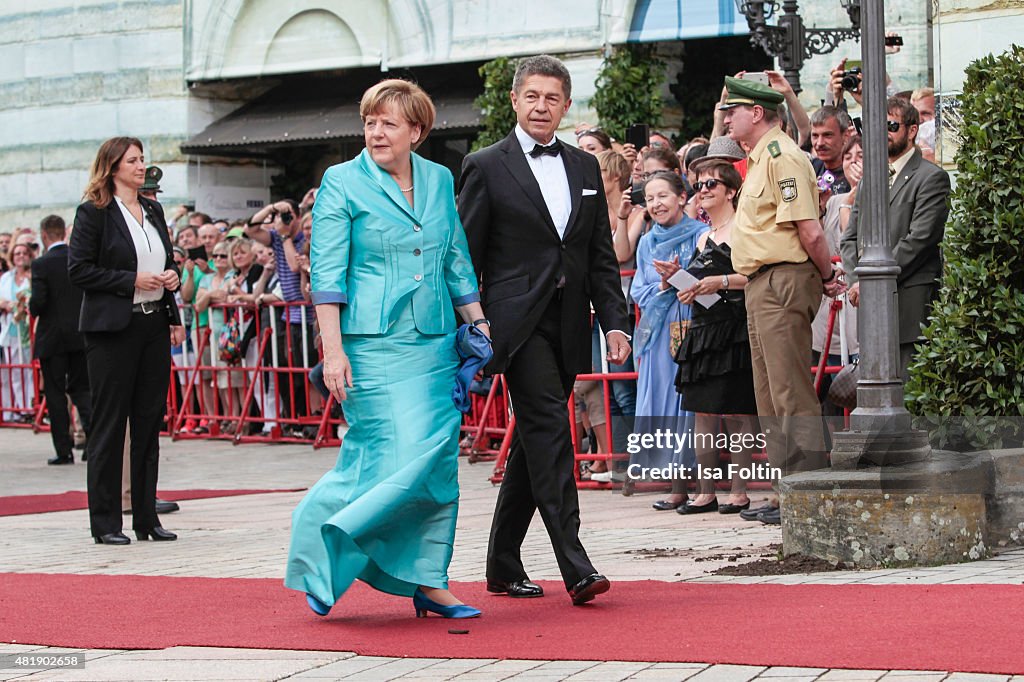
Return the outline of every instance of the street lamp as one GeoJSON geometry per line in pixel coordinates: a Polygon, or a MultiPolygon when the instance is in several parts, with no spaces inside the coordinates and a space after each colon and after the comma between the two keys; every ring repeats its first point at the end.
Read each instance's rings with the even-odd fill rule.
{"type": "Polygon", "coordinates": [[[797,0],[782,0],[782,13],[774,26],[767,23],[779,10],[779,3],[772,0],[735,0],[739,12],[745,16],[751,32],[751,45],[760,47],[770,56],[778,59],[780,68],[796,93],[801,91],[799,73],[805,60],[817,55],[828,54],[835,50],[840,42],[849,39],[860,39],[860,0],[839,0],[849,16],[852,28],[806,29],[799,13],[797,0]]]}

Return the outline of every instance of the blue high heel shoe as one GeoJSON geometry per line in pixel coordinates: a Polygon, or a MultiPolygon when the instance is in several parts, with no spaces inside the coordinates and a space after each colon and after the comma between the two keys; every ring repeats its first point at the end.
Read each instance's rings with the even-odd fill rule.
{"type": "Polygon", "coordinates": [[[313,612],[320,616],[325,616],[331,611],[331,606],[324,603],[311,594],[306,593],[306,600],[308,605],[313,612]]]}
{"type": "Polygon", "coordinates": [[[437,614],[445,618],[456,619],[474,618],[481,616],[481,611],[471,606],[463,604],[446,606],[430,600],[418,587],[413,596],[413,601],[416,612],[417,618],[426,618],[428,611],[437,614]]]}

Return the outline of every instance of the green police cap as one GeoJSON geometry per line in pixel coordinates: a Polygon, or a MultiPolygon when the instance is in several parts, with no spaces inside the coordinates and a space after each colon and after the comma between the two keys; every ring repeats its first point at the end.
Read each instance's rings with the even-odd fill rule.
{"type": "Polygon", "coordinates": [[[725,86],[727,90],[727,98],[725,102],[719,105],[719,109],[728,109],[740,105],[759,105],[766,109],[775,111],[784,100],[784,96],[766,85],[753,81],[727,76],[725,80],[725,86]]]}
{"type": "Polygon", "coordinates": [[[146,168],[145,177],[145,181],[140,190],[141,191],[161,192],[159,184],[163,174],[162,170],[159,167],[151,166],[146,168]]]}

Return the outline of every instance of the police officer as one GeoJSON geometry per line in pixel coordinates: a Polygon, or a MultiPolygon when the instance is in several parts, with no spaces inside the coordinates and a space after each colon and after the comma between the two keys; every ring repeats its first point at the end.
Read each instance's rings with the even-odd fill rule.
{"type": "MultiPolygon", "coordinates": [[[[820,405],[811,381],[810,364],[812,338],[811,323],[819,306],[823,290],[829,296],[838,295],[844,288],[831,264],[825,237],[820,224],[816,177],[809,159],[780,128],[777,109],[784,96],[761,83],[726,77],[727,100],[720,105],[730,137],[750,149],[747,172],[739,201],[733,235],[732,258],[734,269],[750,279],[745,290],[756,399],[761,426],[767,437],[769,463],[784,475],[826,467],[827,463],[820,419],[820,405]]],[[[747,510],[744,518],[779,524],[780,518],[777,501],[757,510],[747,510]]]]}
{"type": "Polygon", "coordinates": [[[145,177],[145,181],[139,190],[139,194],[154,201],[158,201],[157,194],[162,192],[159,184],[163,174],[162,170],[156,166],[150,166],[146,168],[145,177]]]}

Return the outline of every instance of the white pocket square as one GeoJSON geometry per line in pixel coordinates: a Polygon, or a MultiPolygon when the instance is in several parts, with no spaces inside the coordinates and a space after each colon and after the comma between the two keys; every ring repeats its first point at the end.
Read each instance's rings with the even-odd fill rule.
{"type": "Polygon", "coordinates": [[[582,196],[591,196],[596,195],[597,191],[593,189],[584,189],[586,188],[582,189],[582,196]]]}

